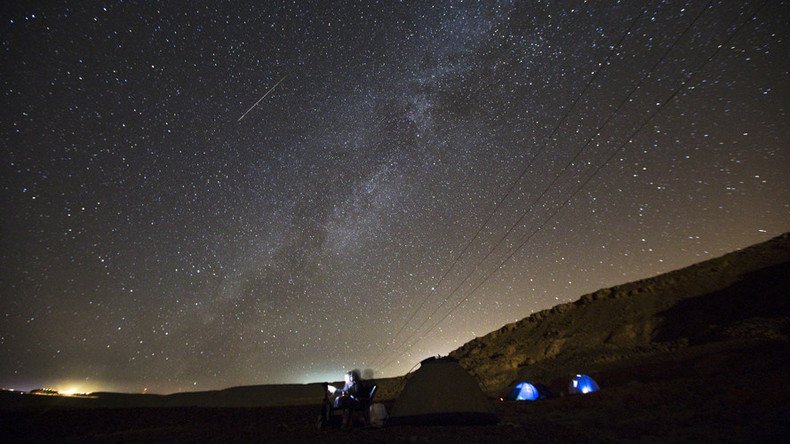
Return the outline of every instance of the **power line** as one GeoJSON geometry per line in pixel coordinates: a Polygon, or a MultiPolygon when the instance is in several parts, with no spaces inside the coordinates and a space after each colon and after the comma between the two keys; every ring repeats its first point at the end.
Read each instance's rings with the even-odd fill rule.
{"type": "MultiPolygon", "coordinates": [[[[435,289],[440,287],[447,277],[470,247],[478,238],[480,234],[500,208],[503,203],[511,194],[517,185],[523,178],[534,162],[545,150],[562,125],[574,110],[579,101],[584,95],[615,53],[616,49],[620,47],[625,39],[632,31],[637,22],[646,14],[648,8],[643,8],[641,13],[633,19],[627,29],[616,43],[612,45],[609,52],[603,62],[599,63],[598,67],[569,107],[567,111],[557,123],[543,145],[535,154],[521,172],[511,183],[507,191],[494,207],[470,240],[456,257],[437,283],[412,312],[393,337],[392,342],[395,342],[407,325],[413,320],[415,316],[424,306],[431,295],[435,293],[435,289]]],[[[385,351],[383,347],[381,352],[372,360],[371,365],[379,360],[385,351]]]]}
{"type": "MultiPolygon", "coordinates": [[[[753,14],[750,18],[743,22],[727,39],[717,46],[716,50],[685,80],[675,89],[671,95],[658,106],[656,111],[637,127],[623,143],[613,150],[603,163],[596,168],[574,191],[564,202],[557,206],[555,210],[528,236],[523,237],[518,247],[514,250],[476,286],[446,314],[422,335],[426,335],[432,331],[461,305],[465,302],[494,274],[509,260],[564,207],[611,161],[623,147],[632,142],[634,137],[671,101],[675,98],[678,94],[719,52],[727,44],[739,33],[746,24],[755,19],[757,15],[767,3],[766,0],[753,14]]],[[[419,339],[407,347],[410,348],[417,344],[422,339],[419,339]]],[[[732,27],[738,21],[736,19],[728,28],[732,27]]]]}
{"type": "Polygon", "coordinates": [[[506,232],[478,263],[459,285],[455,287],[439,306],[434,309],[403,343],[410,341],[418,331],[442,308],[479,269],[479,268],[521,223],[533,206],[541,200],[562,175],[575,161],[578,157],[600,133],[603,129],[628,101],[644,82],[656,69],[671,52],[709,7],[713,0],[709,0],[684,30],[672,43],[657,60],[608,117],[592,134],[560,172],[526,208],[519,218],[512,224],[506,232]]]}

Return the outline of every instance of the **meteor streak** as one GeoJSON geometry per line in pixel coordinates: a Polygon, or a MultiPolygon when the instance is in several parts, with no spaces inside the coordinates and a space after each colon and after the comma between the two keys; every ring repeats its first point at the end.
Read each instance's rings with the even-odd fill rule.
{"type": "Polygon", "coordinates": [[[288,76],[286,75],[285,75],[273,86],[254,104],[236,121],[239,122],[268,95],[288,76]]]}

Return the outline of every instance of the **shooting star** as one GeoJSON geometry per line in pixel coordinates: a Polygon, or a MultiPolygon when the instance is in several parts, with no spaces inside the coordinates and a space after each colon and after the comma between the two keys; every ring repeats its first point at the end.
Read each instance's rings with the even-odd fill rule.
{"type": "Polygon", "coordinates": [[[254,104],[236,121],[239,122],[254,108],[266,97],[288,76],[286,75],[285,75],[273,86],[254,104]]]}

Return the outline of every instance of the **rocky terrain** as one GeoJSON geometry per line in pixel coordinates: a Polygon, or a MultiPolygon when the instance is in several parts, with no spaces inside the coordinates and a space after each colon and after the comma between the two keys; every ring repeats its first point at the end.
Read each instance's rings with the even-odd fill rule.
{"type": "Polygon", "coordinates": [[[597,291],[583,296],[579,300],[542,311],[470,342],[450,353],[479,378],[491,394],[501,393],[518,380],[545,382],[557,392],[564,390],[568,380],[574,373],[589,373],[603,386],[608,386],[607,375],[649,358],[668,359],[679,352],[692,353],[698,348],[704,354],[706,345],[730,342],[769,341],[787,342],[790,323],[790,234],[785,234],[767,242],[662,275],[597,291]]]}

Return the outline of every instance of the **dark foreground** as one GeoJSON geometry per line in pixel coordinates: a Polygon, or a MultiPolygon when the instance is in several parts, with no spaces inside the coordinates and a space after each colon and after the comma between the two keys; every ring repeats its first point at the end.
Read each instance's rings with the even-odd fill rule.
{"type": "Polygon", "coordinates": [[[381,429],[360,427],[348,431],[315,429],[318,406],[293,406],[278,408],[165,408],[69,409],[55,407],[9,410],[7,404],[0,420],[0,434],[3,442],[84,441],[120,442],[228,441],[243,442],[267,441],[314,442],[393,442],[634,441],[788,442],[790,435],[790,386],[788,341],[778,340],[709,344],[629,364],[597,377],[603,389],[600,393],[534,402],[496,402],[501,419],[499,425],[482,427],[386,427],[381,429]]]}

